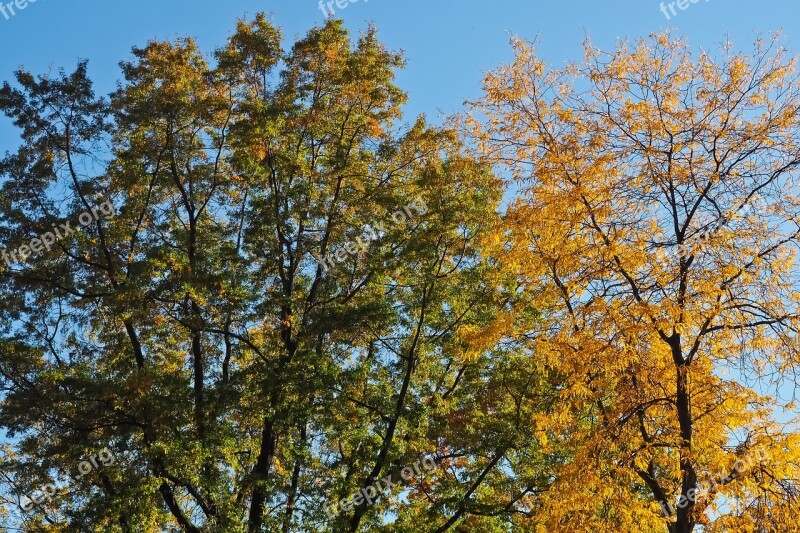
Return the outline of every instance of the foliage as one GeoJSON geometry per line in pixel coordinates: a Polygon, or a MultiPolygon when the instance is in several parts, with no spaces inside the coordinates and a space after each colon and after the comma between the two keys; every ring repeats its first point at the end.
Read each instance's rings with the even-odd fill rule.
{"type": "Polygon", "coordinates": [[[0,90],[0,108],[22,131],[23,145],[2,162],[1,237],[8,251],[108,199],[116,210],[1,272],[2,327],[0,424],[12,440],[3,452],[5,508],[25,531],[418,531],[422,522],[441,532],[460,522],[471,530],[500,531],[507,527],[518,505],[550,481],[532,420],[555,401],[529,349],[514,339],[538,317],[527,306],[514,277],[484,262],[484,247],[498,234],[503,186],[490,167],[470,155],[453,129],[430,127],[422,117],[406,128],[399,125],[406,96],[392,81],[403,58],[380,45],[372,28],[353,43],[339,20],[314,29],[285,51],[279,30],[262,15],[241,24],[225,46],[207,59],[192,39],[149,43],[121,65],[124,79],[109,99],[94,96],[84,63],[72,73],[38,77],[22,70],[0,90]],[[21,498],[106,445],[118,460],[58,490],[51,501],[20,514],[21,498]],[[353,495],[387,476],[399,486],[334,517],[325,511],[331,503],[353,495]],[[400,480],[403,467],[433,457],[438,468],[408,482],[400,480]],[[317,259],[337,257],[326,269],[317,259]]]}
{"type": "Polygon", "coordinates": [[[796,531],[798,516],[797,464],[800,457],[793,407],[781,395],[793,396],[797,381],[799,296],[795,266],[800,226],[797,170],[800,163],[800,85],[795,74],[795,64],[776,43],[759,41],[750,56],[725,47],[717,59],[708,53],[693,55],[685,42],[669,34],[660,34],[604,52],[587,42],[583,64],[548,70],[527,41],[515,40],[516,60],[486,77],[484,99],[474,104],[468,123],[486,157],[509,170],[521,191],[507,214],[507,239],[496,245],[494,254],[531,295],[544,320],[528,335],[543,368],[565,378],[555,410],[535,418],[569,450],[570,460],[560,467],[537,516],[542,531],[694,531],[796,531]],[[731,479],[737,459],[750,464],[731,479]],[[744,461],[760,450],[766,460],[744,461]],[[708,492],[698,497],[695,489],[709,485],[708,492]],[[676,512],[667,518],[661,510],[670,507],[676,512]]]}

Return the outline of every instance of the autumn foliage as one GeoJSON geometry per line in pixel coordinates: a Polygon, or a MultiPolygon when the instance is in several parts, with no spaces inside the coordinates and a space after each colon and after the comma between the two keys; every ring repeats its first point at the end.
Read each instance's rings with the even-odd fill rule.
{"type": "Polygon", "coordinates": [[[774,43],[759,42],[750,56],[724,48],[716,57],[708,53],[694,55],[684,41],[662,33],[605,53],[587,42],[583,64],[550,70],[536,57],[532,43],[516,40],[516,61],[486,76],[484,99],[474,105],[470,123],[485,156],[509,170],[521,191],[506,215],[506,237],[495,253],[531,295],[544,320],[527,337],[540,365],[562,378],[554,411],[536,417],[539,426],[568,449],[568,457],[542,500],[542,511],[526,523],[531,530],[689,532],[701,524],[704,531],[792,531],[798,517],[798,443],[791,400],[798,375],[798,290],[795,263],[800,228],[797,167],[800,163],[800,90],[793,61],[774,43]],[[734,477],[736,463],[758,450],[765,456],[734,477]]]}
{"type": "Polygon", "coordinates": [[[114,205],[114,216],[98,218],[51,247],[0,269],[0,427],[5,433],[0,476],[0,524],[25,531],[138,532],[473,531],[790,532],[798,520],[800,446],[792,400],[798,367],[798,289],[794,263],[800,234],[800,87],[793,60],[774,42],[758,42],[751,53],[696,53],[675,36],[663,33],[604,52],[587,42],[584,61],[557,71],[546,67],[529,42],[514,39],[515,61],[486,75],[483,97],[445,126],[432,126],[422,117],[404,123],[405,94],[393,80],[405,60],[382,45],[372,27],[355,39],[334,19],[285,47],[281,31],[261,15],[240,23],[225,46],[205,57],[192,39],[148,43],[123,63],[119,89],[106,98],[95,95],[84,62],[73,71],[38,77],[22,69],[0,89],[0,110],[20,128],[23,144],[0,162],[0,240],[9,251],[106,201],[114,205]],[[95,451],[108,448],[116,460],[56,489],[47,502],[28,507],[22,499],[95,451]]]}

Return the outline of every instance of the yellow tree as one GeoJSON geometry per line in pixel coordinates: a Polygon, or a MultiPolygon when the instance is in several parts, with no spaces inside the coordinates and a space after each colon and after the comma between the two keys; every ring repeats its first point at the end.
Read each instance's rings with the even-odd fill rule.
{"type": "Polygon", "coordinates": [[[560,405],[536,422],[542,436],[565,441],[569,453],[548,493],[540,498],[527,529],[546,531],[665,531],[687,533],[702,525],[703,531],[796,531],[798,516],[797,464],[800,459],[792,402],[798,359],[798,296],[794,262],[799,237],[800,91],[794,62],[774,40],[757,42],[751,54],[736,53],[726,44],[717,54],[693,53],[684,41],[663,33],[604,52],[587,42],[584,62],[550,70],[536,57],[533,43],[514,39],[515,60],[485,77],[485,96],[474,104],[468,121],[484,154],[513,174],[521,194],[508,211],[508,233],[495,252],[519,276],[544,316],[543,328],[527,335],[547,367],[562,380],[560,405]]]}

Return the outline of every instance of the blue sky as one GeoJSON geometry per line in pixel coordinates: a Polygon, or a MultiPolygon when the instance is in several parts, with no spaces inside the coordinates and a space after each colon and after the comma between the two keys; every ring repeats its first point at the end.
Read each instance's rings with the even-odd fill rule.
{"type": "MultiPolygon", "coordinates": [[[[409,64],[397,81],[410,95],[407,120],[424,111],[435,122],[439,116],[459,110],[463,99],[477,97],[483,72],[511,59],[508,41],[512,34],[534,39],[538,34],[540,55],[552,66],[580,58],[583,36],[588,33],[596,43],[609,48],[619,37],[639,37],[670,26],[689,38],[692,46],[709,48],[729,37],[738,48],[749,48],[757,32],[768,34],[779,29],[784,30],[786,42],[792,52],[800,53],[800,7],[798,0],[700,0],[667,19],[659,9],[661,0],[402,0],[359,0],[335,11],[355,33],[374,21],[384,42],[391,48],[405,50],[409,64]]],[[[129,57],[130,48],[152,39],[170,39],[183,36],[195,36],[207,53],[225,42],[238,18],[264,11],[272,14],[274,22],[284,29],[287,40],[303,34],[310,27],[324,20],[317,0],[39,0],[7,19],[0,13],[0,80],[11,79],[13,71],[20,65],[37,74],[61,67],[72,69],[79,58],[89,59],[90,71],[99,93],[110,93],[120,76],[118,62],[129,57]]],[[[0,152],[15,148],[18,138],[9,120],[0,117],[0,152]]]]}

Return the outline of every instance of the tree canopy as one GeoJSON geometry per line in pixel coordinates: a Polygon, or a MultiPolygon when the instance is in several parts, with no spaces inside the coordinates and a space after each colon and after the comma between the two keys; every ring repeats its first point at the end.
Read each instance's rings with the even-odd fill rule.
{"type": "Polygon", "coordinates": [[[262,15],[240,23],[227,45],[206,59],[192,39],[149,43],[121,65],[124,79],[109,98],[96,97],[84,63],[71,73],[37,77],[22,70],[0,90],[0,108],[22,130],[23,146],[3,161],[2,240],[12,251],[64,221],[73,221],[103,202],[113,204],[113,216],[100,216],[41,251],[2,268],[1,424],[12,438],[4,452],[5,510],[31,531],[368,531],[390,523],[394,530],[415,531],[422,520],[443,531],[456,522],[494,529],[510,522],[508,510],[538,486],[545,470],[527,421],[551,402],[524,346],[498,342],[518,318],[515,280],[483,261],[483,246],[498,230],[502,184],[489,167],[470,154],[452,128],[431,127],[421,117],[408,126],[400,123],[405,94],[392,82],[403,58],[380,45],[372,29],[353,42],[338,20],[314,29],[284,51],[280,32],[262,15]],[[105,446],[117,460],[63,486],[47,501],[20,514],[23,498],[105,446]],[[374,501],[331,507],[386,479],[374,501]],[[403,471],[421,461],[436,468],[403,471]]]}
{"type": "Polygon", "coordinates": [[[798,518],[798,439],[793,401],[798,377],[798,280],[794,264],[800,233],[798,174],[800,155],[800,84],[794,72],[796,64],[775,41],[759,41],[751,54],[737,53],[727,45],[718,59],[708,52],[694,56],[685,42],[667,33],[621,45],[607,53],[586,42],[584,63],[548,70],[529,41],[515,40],[516,61],[485,78],[485,98],[474,104],[473,129],[486,156],[508,170],[519,184],[520,194],[506,215],[507,240],[500,244],[505,258],[544,319],[531,336],[536,358],[564,379],[554,413],[548,413],[541,421],[568,448],[569,458],[545,497],[547,512],[536,517],[549,529],[598,530],[691,532],[701,525],[703,531],[793,532],[798,518]]]}
{"type": "Polygon", "coordinates": [[[606,53],[587,43],[584,63],[557,70],[545,68],[530,42],[514,39],[515,61],[486,75],[483,95],[465,114],[439,126],[402,114],[407,95],[394,83],[404,57],[383,47],[373,27],[353,39],[338,20],[329,20],[287,47],[278,27],[259,15],[240,22],[225,46],[206,56],[192,39],[150,42],[122,62],[118,90],[105,97],[96,95],[84,61],[73,70],[38,76],[21,69],[0,90],[0,110],[20,129],[22,144],[0,161],[0,235],[5,263],[0,265],[0,458],[0,523],[25,531],[134,532],[478,531],[785,532],[797,523],[799,445],[791,400],[798,368],[798,290],[794,264],[800,232],[800,83],[778,42],[758,43],[752,53],[693,54],[686,42],[666,33],[606,53]]]}

